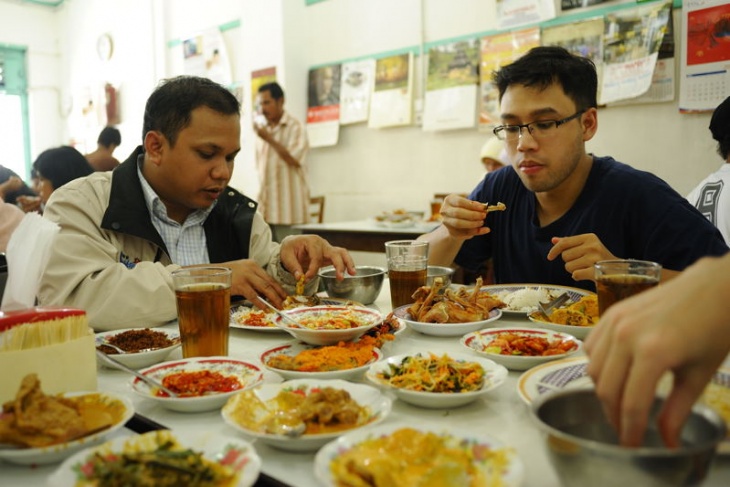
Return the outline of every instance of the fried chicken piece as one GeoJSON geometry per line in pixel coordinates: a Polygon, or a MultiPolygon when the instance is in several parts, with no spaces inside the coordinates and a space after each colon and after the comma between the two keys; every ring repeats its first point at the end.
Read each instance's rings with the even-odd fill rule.
{"type": "Polygon", "coordinates": [[[23,380],[15,399],[3,405],[3,416],[0,420],[0,442],[15,444],[20,446],[39,447],[62,443],[83,435],[85,431],[84,420],[71,402],[59,397],[47,396],[40,390],[40,382],[36,374],[29,374],[23,380]]]}

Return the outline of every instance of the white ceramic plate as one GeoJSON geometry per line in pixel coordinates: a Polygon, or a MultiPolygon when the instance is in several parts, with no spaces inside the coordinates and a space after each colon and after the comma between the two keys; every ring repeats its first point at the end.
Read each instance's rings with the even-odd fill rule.
{"type": "Polygon", "coordinates": [[[345,314],[356,319],[361,326],[343,329],[317,329],[298,327],[289,323],[283,317],[276,317],[277,322],[286,326],[286,331],[299,340],[312,345],[332,345],[344,341],[352,341],[358,338],[367,331],[382,322],[383,317],[380,312],[366,307],[340,306],[323,305],[323,306],[297,308],[284,312],[289,316],[298,321],[313,319],[340,314],[345,314]]]}
{"type": "MultiPolygon", "coordinates": [[[[271,320],[267,320],[268,322],[267,326],[254,326],[244,324],[234,319],[234,314],[239,311],[251,313],[249,312],[263,313],[263,310],[252,307],[251,303],[246,302],[248,304],[233,306],[230,311],[230,327],[233,328],[264,332],[272,332],[285,333],[286,331],[276,326],[271,320]]],[[[320,300],[320,305],[326,305],[343,306],[347,305],[356,306],[364,306],[360,303],[340,298],[323,297],[319,296],[320,300]]],[[[269,314],[269,317],[276,316],[272,314],[269,314]]],[[[241,313],[244,317],[245,313],[241,313]]]]}
{"type": "Polygon", "coordinates": [[[277,384],[264,384],[252,390],[260,400],[265,402],[275,397],[282,390],[299,390],[305,395],[313,390],[329,387],[347,391],[352,399],[362,407],[368,408],[370,412],[367,423],[351,429],[321,434],[307,434],[294,438],[253,430],[236,420],[236,409],[243,406],[240,402],[245,400],[242,394],[234,395],[222,409],[222,415],[225,422],[238,431],[274,447],[290,451],[315,451],[328,442],[348,432],[379,423],[390,413],[392,403],[391,399],[382,394],[377,388],[362,384],[357,384],[341,380],[298,379],[277,384]]]}
{"type": "Polygon", "coordinates": [[[591,331],[596,327],[594,326],[582,326],[566,325],[542,321],[528,314],[528,318],[535,326],[553,331],[572,335],[582,340],[586,339],[591,331]]]}
{"type": "MultiPolygon", "coordinates": [[[[501,442],[491,437],[464,430],[411,422],[405,424],[400,422],[393,424],[383,424],[350,432],[327,444],[319,450],[314,461],[314,468],[317,479],[326,487],[334,487],[339,485],[330,470],[331,463],[339,456],[350,450],[363,441],[389,435],[400,429],[408,427],[423,432],[430,432],[450,438],[449,446],[460,449],[465,449],[473,451],[473,458],[483,458],[484,449],[496,449],[507,448],[507,464],[499,467],[498,477],[502,482],[495,480],[488,485],[499,485],[503,487],[516,487],[522,484],[524,476],[524,466],[514,450],[506,446],[501,442]]],[[[488,464],[483,464],[479,470],[495,472],[488,464]]],[[[396,456],[402,452],[393,452],[396,456]]],[[[424,460],[420,456],[415,460],[424,460]]],[[[487,475],[490,479],[494,477],[487,475]]]]}
{"type": "MultiPolygon", "coordinates": [[[[168,347],[158,349],[146,352],[119,354],[110,354],[111,357],[117,360],[121,363],[135,369],[147,367],[165,360],[173,350],[182,345],[178,331],[164,328],[149,328],[154,331],[163,333],[175,343],[168,347]]],[[[117,335],[126,331],[135,330],[141,330],[144,328],[138,328],[134,329],[123,329],[97,333],[95,339],[96,347],[107,343],[110,337],[117,335]]],[[[105,366],[110,367],[105,361],[99,359],[99,363],[105,366]]]]}
{"type": "MultiPolygon", "coordinates": [[[[567,292],[572,302],[576,302],[582,297],[587,295],[596,294],[580,288],[578,288],[540,284],[526,283],[525,284],[495,285],[484,286],[480,289],[494,295],[505,292],[511,293],[522,290],[526,288],[543,288],[551,295],[553,299],[557,297],[564,292],[567,292]]],[[[532,312],[537,310],[537,304],[536,306],[528,311],[506,307],[500,309],[506,314],[512,314],[518,316],[524,316],[532,312]]]]}
{"type": "Polygon", "coordinates": [[[584,356],[579,357],[571,357],[537,366],[523,373],[518,380],[518,394],[528,405],[536,398],[548,392],[569,388],[593,387],[592,379],[586,374],[588,359],[584,356]]]}
{"type": "Polygon", "coordinates": [[[124,396],[106,392],[76,392],[63,394],[66,397],[73,397],[85,395],[98,395],[103,402],[116,401],[121,405],[122,411],[117,422],[109,428],[99,432],[73,441],[41,448],[9,449],[0,449],[0,459],[12,463],[26,465],[40,465],[57,463],[83,449],[103,442],[110,434],[123,427],[128,420],[133,416],[134,410],[132,402],[124,396]]]}
{"type": "Polygon", "coordinates": [[[79,472],[82,466],[87,463],[87,459],[97,452],[104,454],[124,452],[125,448],[137,450],[143,448],[151,450],[173,437],[183,447],[199,452],[209,461],[230,466],[239,473],[238,481],[230,487],[249,487],[253,485],[259,476],[261,467],[261,460],[254,448],[250,443],[242,439],[225,436],[211,432],[199,433],[193,433],[180,431],[160,430],[134,436],[117,438],[105,444],[76,453],[73,457],[69,458],[48,478],[48,485],[52,487],[66,487],[76,485],[80,481],[84,479],[79,472]]]}
{"type": "Polygon", "coordinates": [[[298,342],[291,342],[268,349],[261,354],[260,360],[267,369],[280,375],[286,379],[302,379],[306,378],[329,379],[353,379],[357,377],[367,370],[370,365],[382,359],[382,352],[378,349],[374,347],[372,359],[365,365],[358,367],[349,369],[320,372],[305,372],[286,370],[273,367],[269,365],[270,358],[281,354],[293,357],[305,350],[319,348],[319,347],[298,342]]]}
{"type": "Polygon", "coordinates": [[[461,344],[467,348],[512,370],[525,370],[543,363],[565,358],[582,349],[582,342],[571,335],[537,328],[512,327],[486,329],[470,333],[461,338],[461,344]],[[546,356],[514,355],[506,355],[487,352],[486,349],[492,341],[504,332],[527,338],[533,337],[546,339],[550,342],[557,340],[563,340],[572,344],[572,348],[569,352],[546,356]]]}
{"type": "Polygon", "coordinates": [[[414,321],[408,311],[410,304],[399,307],[394,311],[395,315],[406,323],[415,330],[426,335],[439,336],[462,336],[467,333],[485,328],[491,323],[497,320],[502,316],[502,312],[498,309],[493,309],[490,313],[488,319],[480,321],[461,323],[427,323],[414,321]]]}
{"type": "Polygon", "coordinates": [[[242,388],[230,392],[216,393],[192,397],[162,397],[156,395],[157,391],[137,377],[133,378],[131,384],[133,391],[144,398],[156,401],[162,406],[171,410],[182,412],[196,412],[212,410],[221,408],[230,397],[236,393],[249,388],[254,387],[263,381],[263,374],[259,367],[247,362],[226,357],[197,357],[167,362],[141,370],[140,373],[160,382],[168,375],[173,373],[207,371],[219,373],[224,376],[237,378],[242,388]]]}
{"type": "MultiPolygon", "coordinates": [[[[441,393],[410,390],[393,386],[385,379],[378,376],[391,370],[391,365],[399,366],[406,357],[413,356],[429,357],[429,352],[418,352],[420,353],[397,355],[371,365],[366,373],[366,378],[373,383],[393,392],[397,398],[416,406],[431,409],[438,409],[458,407],[472,402],[500,386],[506,379],[508,372],[506,368],[488,359],[468,354],[452,353],[447,354],[451,359],[461,362],[470,362],[477,363],[485,372],[484,382],[481,388],[475,391],[450,393],[441,393]]],[[[444,356],[439,352],[432,352],[438,357],[444,356]]]]}

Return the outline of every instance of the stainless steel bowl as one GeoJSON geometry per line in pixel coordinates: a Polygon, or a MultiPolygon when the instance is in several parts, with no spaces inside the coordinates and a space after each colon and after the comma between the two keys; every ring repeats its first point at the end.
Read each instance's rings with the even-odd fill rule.
{"type": "MultiPolygon", "coordinates": [[[[718,445],[725,437],[726,428],[723,420],[712,410],[703,406],[695,406],[681,433],[681,448],[673,449],[665,448],[656,426],[649,427],[643,445],[635,449],[619,446],[617,435],[605,417],[599,400],[592,389],[567,389],[541,397],[531,406],[531,414],[544,434],[545,445],[549,459],[564,486],[625,486],[657,487],[698,485],[706,476],[718,445]]],[[[656,425],[656,417],[663,400],[657,397],[653,405],[650,424],[656,425]]]]}
{"type": "Polygon", "coordinates": [[[428,266],[427,275],[427,279],[426,286],[432,286],[435,278],[437,277],[441,277],[444,284],[444,288],[448,287],[452,281],[452,277],[455,271],[455,270],[449,267],[439,266],[428,266]]]}
{"type": "Polygon", "coordinates": [[[386,271],[384,268],[372,266],[356,266],[356,276],[351,276],[345,273],[345,279],[341,281],[336,281],[336,274],[333,266],[320,269],[318,274],[328,296],[356,301],[363,304],[371,304],[376,300],[381,290],[386,271]]]}

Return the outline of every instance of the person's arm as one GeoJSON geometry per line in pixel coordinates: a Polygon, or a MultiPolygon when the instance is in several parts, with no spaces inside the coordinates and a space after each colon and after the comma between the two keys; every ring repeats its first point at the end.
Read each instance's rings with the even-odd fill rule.
{"type": "Polygon", "coordinates": [[[259,137],[264,141],[289,165],[293,167],[302,167],[304,159],[308,149],[308,144],[304,130],[301,124],[292,121],[288,128],[292,132],[286,137],[291,143],[289,147],[282,144],[275,140],[270,132],[264,127],[256,127],[255,129],[259,137]]]}
{"type": "Polygon", "coordinates": [[[39,300],[42,305],[62,305],[86,310],[91,326],[98,330],[160,325],[176,317],[175,297],[170,273],[180,267],[154,262],[157,247],[143,240],[102,230],[98,227],[108,202],[92,188],[79,180],[54,191],[43,217],[58,223],[61,229],[52,246],[49,260],[40,283],[39,300]]]}
{"type": "Polygon", "coordinates": [[[419,236],[418,240],[429,241],[429,264],[448,266],[452,264],[464,241],[478,235],[483,235],[489,233],[490,229],[484,226],[484,221],[487,215],[484,204],[471,200],[456,194],[451,194],[445,198],[440,211],[442,219],[442,224],[430,233],[419,236]]]}
{"type": "Polygon", "coordinates": [[[584,349],[590,358],[588,372],[595,382],[597,394],[603,402],[609,418],[619,433],[623,444],[635,446],[640,444],[647,426],[648,414],[660,378],[666,371],[674,374],[673,386],[659,418],[659,428],[666,444],[672,446],[678,445],[678,436],[692,406],[730,350],[727,297],[730,293],[730,253],[720,258],[704,258],[670,281],[612,306],[586,340],[584,349]]]}

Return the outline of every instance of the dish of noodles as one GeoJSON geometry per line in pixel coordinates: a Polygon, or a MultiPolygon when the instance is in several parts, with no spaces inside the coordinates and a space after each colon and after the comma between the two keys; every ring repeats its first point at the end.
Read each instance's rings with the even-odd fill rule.
{"type": "Polygon", "coordinates": [[[354,487],[379,486],[417,487],[449,487],[482,486],[514,487],[521,484],[524,476],[524,466],[513,449],[492,438],[466,431],[449,429],[448,431],[426,425],[382,425],[348,433],[324,446],[315,456],[315,475],[327,487],[346,485],[354,487]]]}
{"type": "Polygon", "coordinates": [[[401,400],[420,407],[429,408],[445,408],[461,406],[472,402],[501,385],[507,377],[507,369],[491,360],[471,355],[453,353],[440,355],[429,352],[410,355],[397,355],[371,365],[366,374],[368,380],[391,391],[401,400]]]}
{"type": "Polygon", "coordinates": [[[298,322],[302,326],[297,326],[280,317],[276,318],[278,325],[285,326],[286,331],[303,342],[314,345],[331,345],[343,341],[351,341],[358,338],[370,329],[378,325],[384,320],[380,312],[366,307],[346,306],[317,306],[286,311],[286,314],[298,322]]]}
{"type": "Polygon", "coordinates": [[[112,487],[126,485],[153,485],[157,487],[200,486],[233,487],[248,487],[254,484],[260,473],[261,461],[252,445],[244,440],[211,433],[196,434],[166,430],[160,430],[130,437],[120,437],[102,445],[81,451],[65,461],[48,479],[48,485],[55,487],[74,485],[80,487],[102,485],[112,487]],[[201,482],[200,478],[211,479],[207,482],[201,482]]]}
{"type": "Polygon", "coordinates": [[[294,342],[274,347],[262,353],[260,359],[266,368],[288,379],[312,378],[316,377],[320,379],[350,379],[362,374],[370,365],[382,359],[382,353],[376,345],[379,341],[371,337],[364,337],[356,342],[341,342],[335,345],[323,346],[315,346],[294,342]]]}
{"type": "Polygon", "coordinates": [[[551,313],[549,317],[538,311],[529,314],[528,317],[532,322],[541,327],[560,332],[571,334],[578,338],[582,339],[586,338],[588,334],[599,321],[597,295],[591,294],[582,297],[577,301],[556,309],[551,313]]]}
{"type": "MultiPolygon", "coordinates": [[[[276,317],[275,313],[270,310],[264,310],[254,307],[249,303],[245,305],[232,306],[230,312],[230,327],[234,328],[265,332],[276,332],[280,333],[286,331],[281,328],[277,327],[272,320],[276,317]]],[[[292,309],[322,305],[341,306],[345,305],[354,306],[363,306],[362,304],[354,301],[336,298],[313,296],[289,296],[284,303],[283,309],[287,310],[292,309]]]]}
{"type": "Polygon", "coordinates": [[[277,448],[292,451],[312,451],[344,433],[364,426],[379,423],[390,413],[392,401],[376,388],[366,385],[337,380],[300,379],[277,384],[266,384],[234,396],[227,402],[222,411],[224,421],[238,431],[277,448]],[[302,435],[286,435],[294,428],[302,435]]]}

